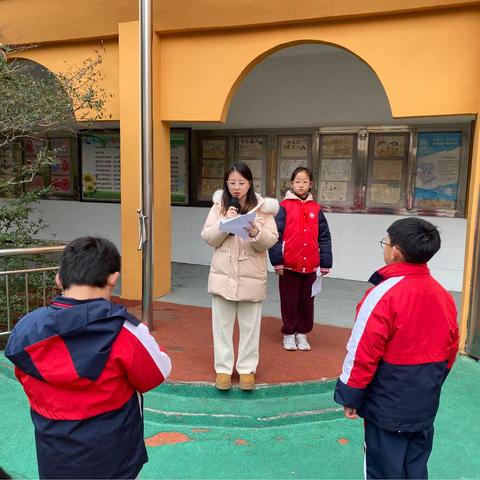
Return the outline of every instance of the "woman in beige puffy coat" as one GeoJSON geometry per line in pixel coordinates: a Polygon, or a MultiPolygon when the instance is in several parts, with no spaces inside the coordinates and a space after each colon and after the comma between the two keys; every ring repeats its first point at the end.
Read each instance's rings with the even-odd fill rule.
{"type": "Polygon", "coordinates": [[[236,316],[238,319],[240,336],[236,369],[240,376],[239,388],[249,391],[255,387],[255,373],[259,358],[259,343],[262,301],[266,297],[267,275],[267,250],[278,241],[278,234],[274,217],[279,208],[277,199],[263,198],[254,192],[252,174],[246,163],[238,162],[225,172],[223,190],[216,191],[213,197],[213,205],[206,220],[201,236],[211,246],[215,248],[211,263],[208,285],[208,290],[212,295],[212,325],[214,344],[214,366],[216,373],[216,387],[221,390],[231,389],[231,377],[234,365],[233,333],[236,316]],[[248,212],[255,212],[256,216],[248,229],[248,238],[244,240],[238,236],[219,231],[220,221],[248,212]],[[237,202],[231,198],[237,198],[239,207],[231,206],[237,202]]]}

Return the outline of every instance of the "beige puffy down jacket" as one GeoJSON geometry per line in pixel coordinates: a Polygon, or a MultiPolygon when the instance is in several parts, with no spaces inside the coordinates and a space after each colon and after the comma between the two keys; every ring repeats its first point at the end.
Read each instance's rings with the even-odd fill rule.
{"type": "Polygon", "coordinates": [[[267,274],[267,250],[277,242],[278,234],[274,216],[278,212],[279,206],[277,199],[264,198],[257,194],[258,205],[251,211],[256,213],[255,221],[259,228],[258,234],[253,238],[243,240],[238,236],[219,231],[219,222],[226,217],[221,212],[222,190],[218,190],[213,196],[213,205],[206,220],[201,236],[209,245],[215,248],[212,259],[208,283],[208,293],[219,295],[228,300],[257,302],[262,300],[266,297],[267,274]]]}

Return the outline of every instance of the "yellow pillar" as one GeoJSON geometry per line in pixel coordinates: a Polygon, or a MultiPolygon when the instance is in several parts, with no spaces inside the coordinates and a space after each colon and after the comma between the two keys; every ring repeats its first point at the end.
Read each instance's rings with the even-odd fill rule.
{"type": "Polygon", "coordinates": [[[120,128],[121,188],[121,233],[122,255],[122,297],[126,299],[141,299],[142,289],[142,257],[141,252],[137,250],[138,240],[138,222],[136,210],[141,207],[141,172],[140,149],[140,109],[139,70],[139,30],[138,21],[119,24],[119,94],[120,128]]]}
{"type": "Polygon", "coordinates": [[[464,353],[467,334],[468,321],[471,298],[471,288],[473,283],[474,265],[475,233],[479,211],[478,212],[480,193],[480,125],[476,121],[473,143],[471,172],[469,189],[466,239],[464,269],[464,275],[462,291],[462,300],[459,318],[460,328],[460,351],[464,353]]]}
{"type": "Polygon", "coordinates": [[[154,179],[153,231],[154,282],[153,293],[154,298],[169,293],[171,288],[171,197],[170,174],[170,132],[168,123],[161,121],[160,102],[160,90],[162,86],[160,82],[160,57],[161,41],[159,36],[153,34],[152,53],[153,117],[153,132],[154,138],[153,143],[154,165],[153,169],[154,179]]]}
{"type": "MultiPolygon", "coordinates": [[[[138,242],[138,219],[136,211],[141,205],[140,116],[139,65],[139,25],[137,21],[119,24],[119,86],[121,153],[121,229],[122,251],[122,297],[128,299],[141,299],[142,291],[142,254],[137,250],[138,242]]],[[[160,75],[160,39],[154,34],[152,47],[153,93],[154,174],[153,248],[153,270],[154,274],[153,297],[167,294],[170,290],[170,252],[171,248],[170,203],[170,166],[169,125],[160,121],[159,79],[160,75]]]]}

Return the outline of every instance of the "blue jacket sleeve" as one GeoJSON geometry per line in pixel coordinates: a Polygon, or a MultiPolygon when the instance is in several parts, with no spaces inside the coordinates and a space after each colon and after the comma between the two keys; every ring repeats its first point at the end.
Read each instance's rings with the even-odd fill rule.
{"type": "Polygon", "coordinates": [[[336,385],[334,395],[334,401],[344,406],[352,408],[359,408],[361,405],[366,394],[367,388],[360,389],[351,387],[345,384],[338,378],[336,385]]]}
{"type": "Polygon", "coordinates": [[[269,257],[271,262],[273,266],[282,265],[284,264],[283,253],[283,237],[285,228],[286,220],[286,212],[284,207],[280,206],[280,209],[275,217],[275,221],[277,226],[278,234],[278,241],[274,246],[269,249],[269,257]]]}
{"type": "Polygon", "coordinates": [[[332,250],[331,241],[331,237],[327,220],[322,210],[319,211],[318,220],[319,229],[318,236],[318,242],[320,258],[320,267],[325,268],[331,268],[333,263],[332,250]]]}

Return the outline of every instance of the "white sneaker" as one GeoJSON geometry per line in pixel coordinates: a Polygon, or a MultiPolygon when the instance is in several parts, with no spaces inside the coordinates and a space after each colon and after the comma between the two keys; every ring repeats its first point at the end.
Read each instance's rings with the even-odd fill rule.
{"type": "Polygon", "coordinates": [[[295,338],[295,335],[291,334],[293,335],[284,335],[283,341],[283,345],[284,349],[290,351],[297,350],[297,346],[295,338]]]}
{"type": "Polygon", "coordinates": [[[305,334],[298,333],[294,336],[296,337],[296,342],[299,350],[305,351],[309,351],[311,349],[310,345],[307,340],[307,338],[305,334]]]}

